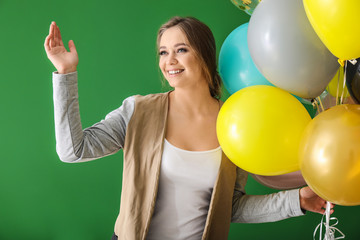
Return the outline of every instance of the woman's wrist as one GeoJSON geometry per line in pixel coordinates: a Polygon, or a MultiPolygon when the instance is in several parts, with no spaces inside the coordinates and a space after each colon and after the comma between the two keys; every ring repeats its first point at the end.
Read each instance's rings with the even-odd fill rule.
{"type": "Polygon", "coordinates": [[[59,74],[65,74],[73,72],[76,72],[77,70],[77,68],[76,67],[73,67],[69,68],[59,68],[58,71],[59,74]]]}
{"type": "Polygon", "coordinates": [[[304,187],[303,187],[299,189],[300,207],[302,212],[305,214],[307,210],[304,208],[304,206],[305,202],[304,204],[305,199],[304,199],[302,191],[304,191],[304,187]]]}

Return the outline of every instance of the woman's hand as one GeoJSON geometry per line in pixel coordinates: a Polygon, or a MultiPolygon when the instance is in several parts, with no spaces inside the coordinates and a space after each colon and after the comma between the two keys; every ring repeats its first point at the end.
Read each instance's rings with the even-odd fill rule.
{"type": "MultiPolygon", "coordinates": [[[[305,210],[322,214],[325,212],[326,206],[326,201],[317,195],[308,187],[305,187],[300,189],[300,207],[305,210]]],[[[331,215],[334,211],[333,206],[334,208],[334,204],[331,204],[331,208],[330,213],[331,215]]]]}
{"type": "Polygon", "coordinates": [[[68,52],[64,46],[61,36],[59,28],[53,21],[50,26],[49,35],[46,37],[44,45],[47,55],[47,56],[52,63],[60,74],[64,74],[76,71],[78,63],[78,55],[73,41],[71,39],[68,44],[70,52],[68,52]]]}

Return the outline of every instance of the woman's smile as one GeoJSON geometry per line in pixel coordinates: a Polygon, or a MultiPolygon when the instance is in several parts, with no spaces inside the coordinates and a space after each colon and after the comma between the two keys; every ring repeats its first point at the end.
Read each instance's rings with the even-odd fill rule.
{"type": "Polygon", "coordinates": [[[185,70],[183,69],[177,69],[175,70],[169,70],[168,73],[170,77],[172,77],[176,76],[180,74],[185,70]]]}

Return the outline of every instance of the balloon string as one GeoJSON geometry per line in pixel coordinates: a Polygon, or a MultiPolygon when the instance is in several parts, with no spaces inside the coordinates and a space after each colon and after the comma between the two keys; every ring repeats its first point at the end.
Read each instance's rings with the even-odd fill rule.
{"type": "MultiPolygon", "coordinates": [[[[322,101],[320,97],[320,96],[316,98],[316,100],[317,106],[321,105],[319,106],[321,107],[321,111],[320,111],[319,111],[319,113],[324,111],[324,107],[322,103],[322,101]]],[[[320,108],[318,108],[319,110],[320,108]]]]}
{"type": "Polygon", "coordinates": [[[347,62],[346,60],[345,65],[343,69],[344,73],[343,76],[344,74],[343,82],[342,91],[341,95],[340,104],[343,104],[345,91],[346,77],[347,62]]]}
{"type": "Polygon", "coordinates": [[[337,88],[335,102],[336,100],[335,105],[338,105],[339,93],[340,78],[340,72],[342,68],[343,67],[340,67],[337,72],[338,79],[337,82],[337,88]]]}
{"type": "Polygon", "coordinates": [[[313,236],[313,239],[315,240],[317,231],[320,230],[319,240],[332,240],[343,239],[345,238],[345,234],[342,233],[339,229],[335,227],[338,223],[339,222],[337,218],[334,217],[330,218],[330,210],[331,210],[329,201],[327,204],[326,209],[325,211],[320,222],[315,229],[313,236]],[[322,236],[323,231],[322,229],[324,224],[325,228],[325,234],[323,239],[322,236]],[[340,236],[335,238],[335,233],[338,232],[342,235],[340,236]],[[336,222],[334,224],[330,225],[330,221],[332,220],[336,220],[336,222]],[[326,222],[324,222],[324,215],[326,218],[326,222]]]}
{"type": "Polygon", "coordinates": [[[311,102],[314,110],[315,108],[318,115],[319,113],[320,115],[320,111],[318,101],[317,102],[316,98],[312,99],[311,98],[311,102]]]}
{"type": "Polygon", "coordinates": [[[317,109],[317,114],[319,114],[324,111],[324,108],[322,104],[320,96],[319,97],[312,99],[311,102],[313,106],[314,109],[317,109]],[[320,105],[322,108],[321,110],[319,106],[319,105],[320,103],[320,105]]]}
{"type": "Polygon", "coordinates": [[[330,220],[330,202],[327,201],[326,204],[326,209],[325,214],[326,218],[326,222],[325,227],[326,225],[326,230],[325,235],[326,239],[330,239],[330,222],[329,224],[330,220]]]}

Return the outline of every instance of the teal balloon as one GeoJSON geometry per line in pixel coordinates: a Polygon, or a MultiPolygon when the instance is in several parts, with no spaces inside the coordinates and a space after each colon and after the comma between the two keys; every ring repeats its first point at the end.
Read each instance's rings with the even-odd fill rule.
{"type": "Polygon", "coordinates": [[[248,47],[247,36],[248,22],[234,29],[225,40],[221,48],[219,56],[219,71],[222,78],[225,87],[230,94],[232,94],[241,89],[249,86],[258,85],[266,85],[275,86],[271,83],[260,73],[252,59],[248,47]]]}

